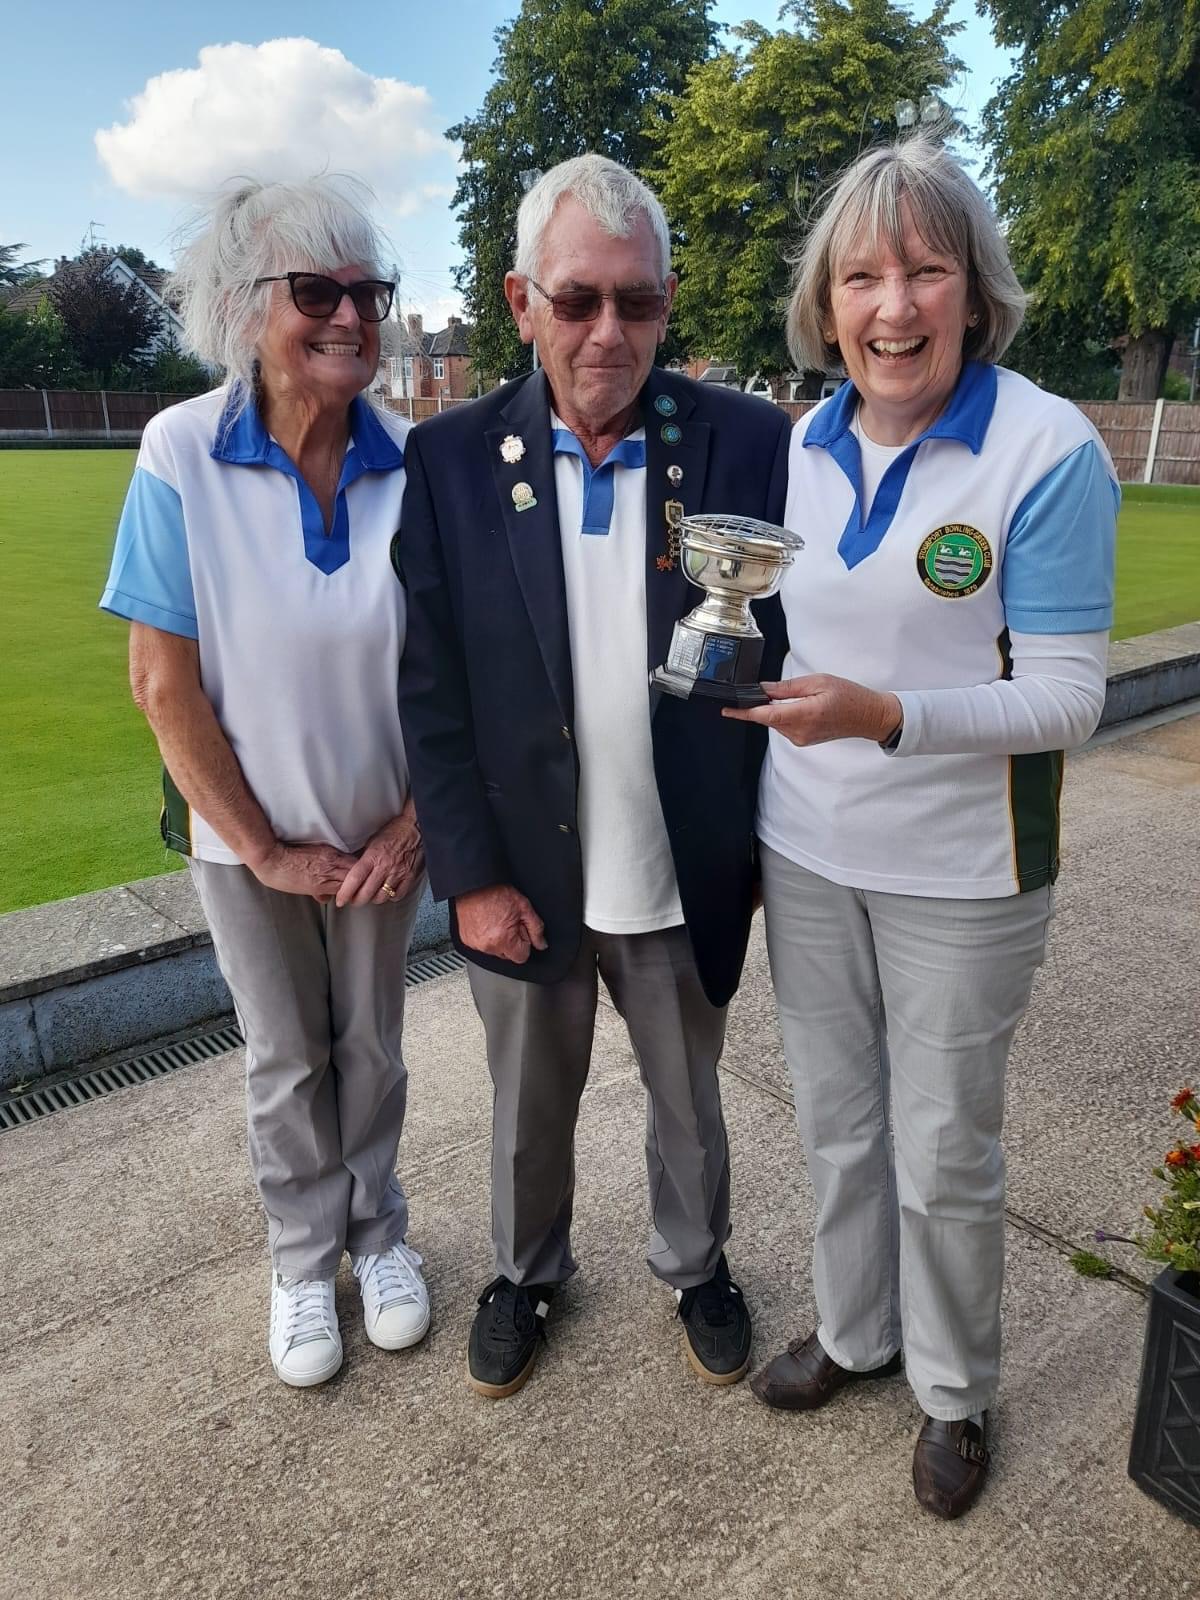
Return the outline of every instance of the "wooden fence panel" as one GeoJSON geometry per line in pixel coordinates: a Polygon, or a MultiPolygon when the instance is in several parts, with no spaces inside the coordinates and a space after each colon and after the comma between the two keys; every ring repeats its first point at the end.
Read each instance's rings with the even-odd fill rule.
{"type": "Polygon", "coordinates": [[[1200,404],[1172,403],[1163,407],[1152,481],[1156,484],[1200,485],[1200,404]]]}
{"type": "Polygon", "coordinates": [[[49,399],[51,420],[56,433],[71,433],[83,435],[97,434],[102,436],[106,433],[103,404],[100,392],[64,391],[49,390],[47,394],[49,399]]]}
{"type": "Polygon", "coordinates": [[[0,390],[0,432],[11,431],[37,431],[44,434],[46,425],[42,394],[40,390],[21,389],[17,390],[0,390]]]}
{"type": "Polygon", "coordinates": [[[1142,482],[1152,430],[1154,403],[1081,402],[1078,407],[1092,422],[1105,441],[1120,480],[1124,482],[1142,482]]]}

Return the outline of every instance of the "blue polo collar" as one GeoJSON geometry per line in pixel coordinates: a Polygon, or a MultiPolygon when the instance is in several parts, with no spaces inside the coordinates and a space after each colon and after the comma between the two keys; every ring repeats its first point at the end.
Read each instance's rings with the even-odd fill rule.
{"type": "MultiPolygon", "coordinates": [[[[210,454],[213,459],[239,465],[273,465],[272,450],[274,443],[266,429],[254,397],[235,417],[239,397],[236,392],[231,394],[219,420],[210,454]]],[[[403,450],[382,425],[371,407],[359,395],[350,404],[350,441],[364,471],[391,471],[403,466],[403,450]]]]}
{"type": "Polygon", "coordinates": [[[289,457],[268,432],[253,398],[237,413],[238,395],[232,393],[222,413],[210,452],[212,459],[233,465],[270,467],[293,479],[297,489],[306,559],[329,577],[350,560],[350,532],[346,490],[363,473],[395,471],[404,464],[402,446],[390,436],[369,405],[357,395],[350,404],[350,438],[337,487],[332,526],[326,531],[323,513],[313,493],[289,457]]]}
{"type": "Polygon", "coordinates": [[[610,451],[603,462],[594,468],[578,438],[569,429],[558,427],[552,429],[554,454],[570,454],[578,457],[582,463],[584,482],[581,535],[607,536],[610,530],[614,499],[614,469],[617,464],[633,470],[646,468],[646,440],[628,438],[620,440],[610,451]]]}
{"type": "Polygon", "coordinates": [[[876,551],[894,519],[909,473],[920,446],[929,439],[947,439],[966,445],[975,456],[981,452],[995,407],[998,381],[994,365],[971,361],[965,363],[951,399],[934,423],[906,446],[888,468],[880,482],[868,515],[863,517],[861,451],[851,426],[860,399],[854,384],[847,381],[813,419],[804,437],[804,447],[825,448],[849,480],[854,493],[854,505],[837,547],[848,570],[876,551]]]}

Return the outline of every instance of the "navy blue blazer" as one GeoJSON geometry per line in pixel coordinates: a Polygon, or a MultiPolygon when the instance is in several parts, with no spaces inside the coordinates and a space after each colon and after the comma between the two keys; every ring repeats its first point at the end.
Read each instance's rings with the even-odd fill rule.
{"type": "MultiPolygon", "coordinates": [[[[407,592],[407,640],[399,675],[400,713],[433,894],[450,902],[454,942],[467,958],[486,968],[528,981],[551,982],[564,976],[580,948],[583,895],[571,660],[546,379],[541,370],[421,424],[406,439],[406,493],[393,558],[407,592]],[[453,898],[495,883],[510,883],[527,896],[544,922],[548,948],[519,966],[466,948],[458,940],[453,898]],[[499,446],[512,433],[527,447],[520,462],[505,463],[499,446]],[[533,488],[537,507],[516,510],[511,489],[522,481],[533,488]]],[[[716,704],[653,695],[651,716],[655,771],[685,919],[705,992],[716,1006],[728,1002],[739,981],[749,930],[755,872],[753,826],[764,730],[721,718],[716,704]]],[[[655,561],[665,548],[667,499],[681,499],[686,512],[719,511],[783,521],[790,425],[786,412],[766,402],[654,368],[639,398],[646,429],[646,672],[665,661],[674,622],[703,599],[679,569],[661,572],[655,561]],[[668,419],[654,409],[660,394],[676,402],[668,419]],[[672,463],[684,471],[677,489],[666,476],[672,463]]],[[[782,613],[777,598],[756,609],[767,641],[761,675],[779,677],[784,651],[782,613]]]]}

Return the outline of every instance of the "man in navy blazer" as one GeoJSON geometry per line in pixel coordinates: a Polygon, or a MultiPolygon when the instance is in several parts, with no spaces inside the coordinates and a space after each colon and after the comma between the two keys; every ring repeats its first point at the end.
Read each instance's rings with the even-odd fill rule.
{"type": "MultiPolygon", "coordinates": [[[[649,695],[648,672],[666,659],[674,623],[702,598],[685,580],[669,538],[668,505],[782,520],[790,424],[780,408],[652,367],[675,293],[666,220],[652,192],[617,164],[590,154],[554,167],[526,196],[519,213],[517,259],[504,288],[525,343],[536,342],[541,370],[421,425],[406,442],[407,487],[395,560],[407,592],[408,630],[399,701],[433,893],[446,900],[485,1029],[495,1096],[492,1189],[496,1278],[482,1292],[469,1343],[469,1382],[491,1398],[514,1393],[530,1375],[554,1289],[576,1269],[570,1248],[575,1120],[590,1058],[599,977],[625,1019],[647,1093],[647,1162],[652,1213],[651,1270],[675,1290],[689,1361],[709,1382],[733,1383],[748,1369],[751,1320],[724,1258],[729,1228],[729,1157],[716,1074],[728,1006],[744,962],[756,877],[753,830],[762,730],[721,716],[714,703],[649,695]]],[[[784,648],[774,602],[763,676],[778,675],[784,648]]]]}

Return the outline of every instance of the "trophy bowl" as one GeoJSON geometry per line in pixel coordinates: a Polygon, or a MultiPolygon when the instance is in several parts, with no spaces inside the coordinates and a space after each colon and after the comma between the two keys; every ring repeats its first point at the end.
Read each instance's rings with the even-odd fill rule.
{"type": "Polygon", "coordinates": [[[798,534],[764,521],[728,514],[698,514],[683,517],[679,523],[681,567],[689,581],[706,592],[704,601],[676,623],[666,663],[650,673],[651,688],[682,698],[703,697],[743,707],[767,703],[758,681],[764,641],[749,609],[750,602],[774,595],[803,541],[798,534]]]}

